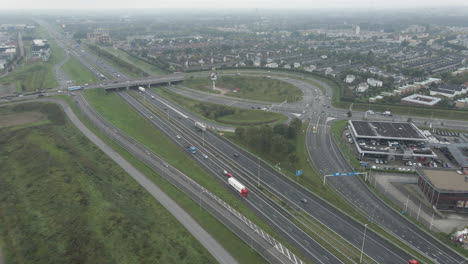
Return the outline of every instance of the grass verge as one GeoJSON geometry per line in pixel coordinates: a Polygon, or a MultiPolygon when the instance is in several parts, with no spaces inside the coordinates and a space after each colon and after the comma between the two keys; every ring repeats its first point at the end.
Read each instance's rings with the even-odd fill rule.
{"type": "Polygon", "coordinates": [[[136,66],[143,70],[147,73],[151,75],[162,75],[167,74],[169,73],[165,71],[136,57],[122,50],[110,47],[100,47],[102,48],[116,56],[136,66]]]}
{"type": "MultiPolygon", "coordinates": [[[[229,90],[229,92],[224,95],[235,97],[272,102],[281,102],[285,101],[292,102],[298,101],[302,98],[303,94],[301,90],[293,85],[283,81],[266,77],[241,76],[237,75],[238,76],[220,76],[216,82],[216,87],[229,90]],[[237,92],[233,92],[235,89],[241,89],[237,92]]],[[[205,78],[189,78],[184,81],[184,85],[193,89],[209,92],[214,92],[212,88],[212,81],[207,77],[205,78]]]]}
{"type": "Polygon", "coordinates": [[[59,106],[54,104],[33,103],[10,107],[15,112],[37,110],[48,114],[50,123],[45,125],[15,129],[0,129],[1,140],[0,163],[3,172],[0,181],[0,216],[2,223],[0,230],[6,261],[13,263],[155,263],[216,263],[215,260],[183,226],[177,223],[176,219],[137,183],[130,178],[125,172],[95,146],[68,121],[59,106]]]}
{"type": "Polygon", "coordinates": [[[258,110],[245,109],[219,105],[205,102],[199,101],[179,95],[166,89],[157,88],[153,88],[153,91],[174,102],[188,111],[195,114],[204,119],[224,125],[242,126],[267,124],[274,123],[283,123],[287,121],[287,117],[283,115],[276,113],[258,110]]]}
{"type": "Polygon", "coordinates": [[[73,79],[75,84],[80,85],[81,85],[88,83],[93,83],[98,81],[97,77],[88,69],[82,64],[79,61],[74,58],[70,57],[70,59],[62,66],[62,70],[72,79],[73,79]]]}

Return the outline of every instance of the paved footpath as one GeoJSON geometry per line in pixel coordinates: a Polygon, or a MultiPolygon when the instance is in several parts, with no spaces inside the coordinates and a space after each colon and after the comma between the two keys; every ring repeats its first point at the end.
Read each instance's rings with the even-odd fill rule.
{"type": "MultiPolygon", "coordinates": [[[[57,103],[62,106],[67,116],[80,131],[91,141],[107,155],[119,165],[143,187],[171,213],[209,252],[219,263],[232,264],[237,264],[238,262],[206,231],[187,213],[173,200],[168,196],[157,186],[132,165],[87,128],[78,118],[74,113],[68,104],[62,101],[53,99],[44,99],[35,101],[45,101],[57,103]]],[[[0,264],[3,264],[1,257],[1,250],[0,253],[0,264]]]]}

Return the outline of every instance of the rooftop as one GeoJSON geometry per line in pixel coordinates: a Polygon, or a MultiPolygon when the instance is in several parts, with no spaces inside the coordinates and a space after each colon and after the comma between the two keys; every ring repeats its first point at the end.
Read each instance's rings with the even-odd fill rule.
{"type": "Polygon", "coordinates": [[[420,170],[420,175],[427,179],[435,188],[441,191],[465,192],[468,192],[468,180],[465,179],[466,175],[459,175],[456,171],[452,170],[420,170]]]}
{"type": "Polygon", "coordinates": [[[367,121],[357,121],[353,120],[355,121],[350,121],[350,124],[355,133],[357,137],[389,139],[394,140],[419,140],[417,141],[428,140],[419,129],[415,125],[411,123],[401,122],[389,122],[367,121]]]}
{"type": "Polygon", "coordinates": [[[414,94],[401,99],[403,100],[401,101],[412,103],[430,106],[432,106],[436,104],[441,101],[441,99],[437,97],[428,96],[419,94],[414,94]]]}

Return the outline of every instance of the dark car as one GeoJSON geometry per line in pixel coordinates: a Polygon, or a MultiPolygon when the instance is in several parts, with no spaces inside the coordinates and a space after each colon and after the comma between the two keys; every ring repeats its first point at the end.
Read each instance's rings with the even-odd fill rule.
{"type": "Polygon", "coordinates": [[[238,153],[234,153],[233,156],[237,158],[239,157],[239,154],[238,153]]]}
{"type": "Polygon", "coordinates": [[[44,97],[44,94],[38,94],[38,97],[44,97]]]}

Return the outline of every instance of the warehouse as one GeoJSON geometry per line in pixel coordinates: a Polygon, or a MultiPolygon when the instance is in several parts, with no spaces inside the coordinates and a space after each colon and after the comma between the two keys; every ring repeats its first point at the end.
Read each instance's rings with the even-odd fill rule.
{"type": "Polygon", "coordinates": [[[417,170],[419,175],[418,182],[418,186],[433,207],[440,211],[454,212],[459,213],[468,213],[468,175],[463,174],[462,171],[447,170],[443,169],[439,169],[437,170],[417,170]]]}
{"type": "Polygon", "coordinates": [[[361,159],[365,156],[369,157],[384,158],[388,160],[402,159],[407,160],[418,158],[437,158],[436,154],[429,148],[425,146],[429,140],[422,131],[419,130],[414,124],[405,122],[358,121],[349,121],[350,133],[354,142],[361,159]]]}

